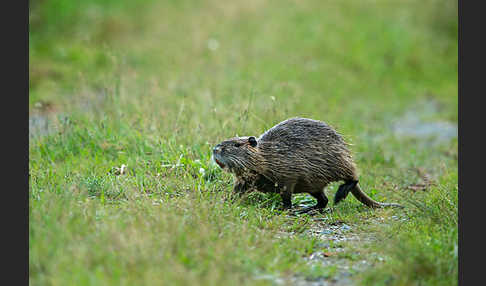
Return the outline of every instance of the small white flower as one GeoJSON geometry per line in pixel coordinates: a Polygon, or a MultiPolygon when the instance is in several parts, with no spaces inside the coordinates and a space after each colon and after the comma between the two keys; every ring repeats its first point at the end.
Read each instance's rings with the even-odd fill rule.
{"type": "Polygon", "coordinates": [[[219,47],[219,43],[216,39],[210,38],[207,43],[208,49],[212,51],[216,51],[219,47]]]}

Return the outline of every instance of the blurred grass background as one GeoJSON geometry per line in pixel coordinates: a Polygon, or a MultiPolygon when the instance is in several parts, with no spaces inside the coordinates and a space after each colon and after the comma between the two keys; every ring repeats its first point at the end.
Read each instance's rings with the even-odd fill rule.
{"type": "MultiPolygon", "coordinates": [[[[29,251],[30,281],[32,285],[176,284],[181,285],[258,284],[269,285],[271,281],[252,279],[261,272],[284,276],[331,277],[329,268],[311,268],[302,258],[320,249],[314,238],[304,235],[276,238],[276,234],[310,227],[304,218],[287,219],[276,210],[280,198],[257,195],[245,204],[225,201],[233,180],[210,161],[211,146],[232,135],[256,135],[290,116],[308,117],[329,122],[352,143],[364,190],[382,201],[402,200],[409,204],[405,223],[391,220],[375,229],[368,221],[404,215],[396,210],[368,211],[351,197],[328,217],[331,221],[343,220],[379,238],[377,245],[361,246],[361,259],[369,252],[380,253],[386,260],[373,262],[374,270],[359,272],[353,279],[367,285],[457,285],[457,138],[431,139],[451,130],[440,126],[457,126],[457,2],[444,0],[422,1],[191,1],[96,1],[38,0],[29,2],[29,110],[31,125],[29,149],[29,251]],[[421,131],[423,126],[431,126],[431,132],[400,135],[401,122],[421,131]],[[423,172],[434,182],[421,191],[412,191],[406,188],[422,184],[423,172]],[[113,169],[127,164],[127,175],[117,175],[113,169]]],[[[326,192],[331,196],[335,190],[334,184],[326,192]]]]}

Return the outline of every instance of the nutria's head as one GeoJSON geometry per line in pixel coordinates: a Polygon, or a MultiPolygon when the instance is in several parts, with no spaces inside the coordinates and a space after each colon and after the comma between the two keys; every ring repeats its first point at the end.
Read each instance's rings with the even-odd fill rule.
{"type": "Polygon", "coordinates": [[[226,140],[217,145],[213,149],[213,157],[216,163],[223,169],[236,174],[240,174],[248,170],[252,170],[255,171],[258,166],[261,165],[261,156],[259,155],[258,142],[256,138],[252,136],[247,137],[237,137],[226,140]]]}

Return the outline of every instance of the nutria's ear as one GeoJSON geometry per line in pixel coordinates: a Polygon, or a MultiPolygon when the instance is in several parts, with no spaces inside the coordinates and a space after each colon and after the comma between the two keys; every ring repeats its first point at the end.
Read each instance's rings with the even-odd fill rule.
{"type": "Polygon", "coordinates": [[[255,147],[257,146],[257,142],[255,137],[252,136],[248,138],[248,140],[250,144],[250,146],[255,147]]]}

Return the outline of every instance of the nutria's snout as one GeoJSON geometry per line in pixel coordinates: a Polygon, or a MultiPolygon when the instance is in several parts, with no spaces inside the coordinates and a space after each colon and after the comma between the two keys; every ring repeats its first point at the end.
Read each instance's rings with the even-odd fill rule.
{"type": "Polygon", "coordinates": [[[222,161],[223,161],[221,154],[223,148],[220,143],[213,148],[213,158],[216,163],[222,168],[224,169],[225,165],[222,161]]]}

